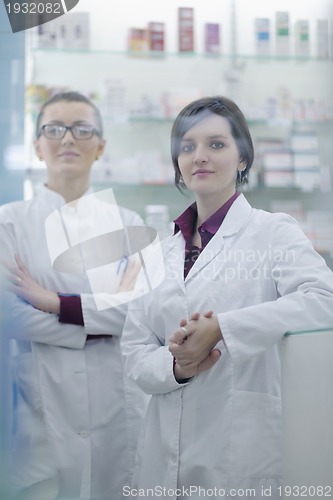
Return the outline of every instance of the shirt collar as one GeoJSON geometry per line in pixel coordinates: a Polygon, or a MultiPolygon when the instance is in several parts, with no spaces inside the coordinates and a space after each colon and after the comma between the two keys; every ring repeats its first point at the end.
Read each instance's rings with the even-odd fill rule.
{"type": "MultiPolygon", "coordinates": [[[[195,202],[185,210],[178,218],[174,220],[175,225],[174,234],[178,233],[180,230],[186,242],[192,239],[194,229],[197,219],[197,206],[195,202]]],[[[233,203],[238,197],[242,193],[236,192],[233,196],[205,221],[203,223],[198,229],[202,228],[206,231],[213,235],[217,232],[226,216],[229,210],[233,203]]]]}
{"type": "MultiPolygon", "coordinates": [[[[47,203],[47,204],[52,206],[55,208],[59,208],[62,206],[67,204],[65,200],[62,195],[57,192],[52,190],[45,184],[40,184],[37,188],[37,195],[39,198],[44,199],[47,203]]],[[[91,187],[87,188],[89,189],[81,196],[85,196],[92,193],[93,191],[91,187]]]]}

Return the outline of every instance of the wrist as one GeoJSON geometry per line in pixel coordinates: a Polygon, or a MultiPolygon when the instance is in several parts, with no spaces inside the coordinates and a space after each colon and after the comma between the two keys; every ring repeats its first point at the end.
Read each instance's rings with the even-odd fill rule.
{"type": "Polygon", "coordinates": [[[48,302],[47,300],[48,305],[47,312],[48,312],[59,315],[60,313],[60,299],[57,293],[53,292],[48,292],[48,302]]]}
{"type": "Polygon", "coordinates": [[[219,322],[217,316],[213,316],[213,318],[215,322],[215,329],[216,343],[224,339],[223,338],[222,332],[220,328],[219,322]]]}
{"type": "Polygon", "coordinates": [[[177,364],[175,357],[173,360],[173,368],[174,376],[176,380],[179,384],[183,384],[189,382],[194,376],[192,373],[191,375],[185,372],[187,371],[185,370],[177,364]]]}

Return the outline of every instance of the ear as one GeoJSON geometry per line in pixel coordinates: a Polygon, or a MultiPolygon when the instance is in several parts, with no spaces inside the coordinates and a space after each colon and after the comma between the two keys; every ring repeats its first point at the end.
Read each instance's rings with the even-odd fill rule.
{"type": "Polygon", "coordinates": [[[106,144],[106,143],[105,139],[101,139],[100,138],[99,143],[97,150],[97,155],[95,156],[101,157],[104,152],[106,144]]]}
{"type": "Polygon", "coordinates": [[[35,139],[34,142],[33,142],[36,155],[39,158],[41,158],[42,154],[41,155],[40,144],[39,139],[35,139]]]}
{"type": "Polygon", "coordinates": [[[240,158],[239,165],[240,168],[237,169],[240,171],[244,171],[247,167],[247,162],[242,158],[240,158]]]}

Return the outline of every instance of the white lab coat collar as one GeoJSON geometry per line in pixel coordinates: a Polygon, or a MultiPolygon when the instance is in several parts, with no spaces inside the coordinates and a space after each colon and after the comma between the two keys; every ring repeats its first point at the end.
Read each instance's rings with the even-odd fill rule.
{"type": "MultiPolygon", "coordinates": [[[[51,190],[48,186],[44,184],[40,184],[37,188],[37,192],[36,196],[43,201],[50,207],[55,209],[67,204],[65,200],[62,195],[55,191],[51,190]]],[[[94,192],[90,186],[87,191],[83,194],[81,198],[94,192]]]]}
{"type": "MultiPolygon", "coordinates": [[[[201,269],[214,259],[219,252],[223,249],[225,243],[224,239],[237,233],[247,222],[253,209],[242,193],[234,202],[230,208],[225,218],[216,234],[210,241],[206,247],[204,252],[201,253],[188,274],[185,280],[186,283],[194,277],[201,269]]],[[[184,289],[184,280],[183,276],[184,268],[184,261],[185,241],[180,231],[171,238],[170,245],[171,262],[175,263],[173,271],[177,271],[177,280],[182,289],[184,289]]]]}

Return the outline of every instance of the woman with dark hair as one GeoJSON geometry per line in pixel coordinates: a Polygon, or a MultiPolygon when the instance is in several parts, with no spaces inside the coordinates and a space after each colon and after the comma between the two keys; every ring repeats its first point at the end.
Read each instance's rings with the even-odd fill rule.
{"type": "Polygon", "coordinates": [[[90,174],[93,163],[103,154],[105,144],[100,113],[91,101],[77,92],[65,92],[54,96],[43,105],[37,120],[35,150],[38,157],[46,162],[47,184],[40,187],[35,197],[29,201],[19,201],[2,206],[0,210],[0,237],[2,256],[10,265],[11,277],[10,298],[11,314],[16,324],[9,333],[15,340],[15,380],[18,389],[13,441],[12,480],[13,494],[24,500],[50,500],[54,498],[108,500],[122,498],[122,487],[130,482],[137,439],[147,397],[124,375],[121,357],[120,340],[135,271],[128,256],[132,254],[120,238],[121,231],[128,226],[142,226],[142,220],[136,213],[116,205],[115,200],[98,197],[90,189],[90,174]]]}
{"type": "Polygon", "coordinates": [[[190,103],[178,115],[172,129],[171,148],[177,188],[190,190],[197,200],[176,219],[174,235],[165,240],[163,250],[166,278],[159,287],[130,305],[123,334],[123,351],[127,373],[145,392],[152,395],[138,449],[133,492],[138,494],[151,488],[165,498],[178,499],[210,497],[261,498],[269,491],[271,499],[278,499],[281,476],[280,343],[286,331],[329,328],[333,323],[333,275],[291,216],[279,213],[274,214],[252,208],[236,187],[247,180],[254,156],[251,137],[244,116],[235,103],[225,97],[207,97],[190,103]]]}

